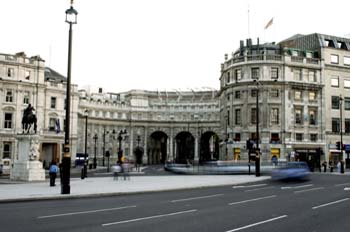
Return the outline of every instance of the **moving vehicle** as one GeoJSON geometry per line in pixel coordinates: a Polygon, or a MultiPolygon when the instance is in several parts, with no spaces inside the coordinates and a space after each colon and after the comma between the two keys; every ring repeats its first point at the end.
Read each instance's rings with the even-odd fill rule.
{"type": "Polygon", "coordinates": [[[271,176],[273,180],[308,180],[310,177],[310,171],[308,166],[306,162],[288,162],[284,164],[283,164],[279,167],[271,171],[271,176]]]}

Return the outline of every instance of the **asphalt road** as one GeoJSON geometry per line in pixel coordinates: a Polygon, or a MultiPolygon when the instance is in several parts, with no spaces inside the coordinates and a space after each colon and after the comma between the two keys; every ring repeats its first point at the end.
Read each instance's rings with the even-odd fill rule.
{"type": "Polygon", "coordinates": [[[72,231],[153,231],[182,231],[254,231],[265,232],[297,231],[304,232],[311,231],[338,232],[349,231],[350,225],[350,191],[345,190],[350,187],[350,176],[313,174],[310,181],[304,182],[279,182],[267,181],[241,185],[180,191],[173,191],[148,194],[139,194],[100,198],[46,201],[0,204],[0,231],[33,231],[37,232],[72,231]]]}

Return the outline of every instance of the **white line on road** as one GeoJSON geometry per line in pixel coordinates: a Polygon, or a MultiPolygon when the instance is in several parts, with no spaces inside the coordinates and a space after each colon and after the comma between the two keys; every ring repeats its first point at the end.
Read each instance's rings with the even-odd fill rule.
{"type": "Polygon", "coordinates": [[[244,203],[249,202],[256,201],[264,199],[276,197],[276,195],[273,195],[269,196],[263,197],[251,199],[237,202],[230,203],[227,205],[232,205],[244,203]]]}
{"type": "Polygon", "coordinates": [[[331,205],[339,203],[345,201],[349,200],[349,198],[345,198],[345,199],[340,200],[324,204],[317,206],[311,208],[314,209],[315,209],[331,205]]]}
{"type": "Polygon", "coordinates": [[[242,185],[238,186],[234,186],[231,188],[235,188],[233,189],[238,188],[243,188],[256,187],[265,186],[268,184],[255,184],[257,185],[252,185],[240,186],[242,185]]]}
{"type": "Polygon", "coordinates": [[[320,189],[324,189],[324,187],[320,187],[316,188],[308,189],[304,190],[294,191],[295,194],[306,192],[320,190],[320,189]]]}
{"type": "Polygon", "coordinates": [[[344,191],[349,191],[350,189],[350,188],[344,188],[344,191]]]}
{"type": "Polygon", "coordinates": [[[296,189],[300,188],[309,187],[313,186],[313,184],[307,184],[309,185],[305,185],[293,186],[284,186],[280,188],[282,189],[296,189]]]}
{"type": "Polygon", "coordinates": [[[241,230],[256,226],[262,224],[270,222],[284,218],[288,217],[286,216],[288,215],[284,215],[277,217],[273,218],[263,221],[252,224],[242,227],[227,231],[225,232],[232,232],[241,230]]]}
{"type": "Polygon", "coordinates": [[[243,192],[249,192],[262,190],[274,188],[274,186],[269,186],[271,187],[267,187],[252,189],[246,190],[243,192]]]}
{"type": "Polygon", "coordinates": [[[343,183],[341,184],[336,184],[333,186],[337,187],[342,186],[350,185],[350,183],[343,183]]]}
{"type": "Polygon", "coordinates": [[[183,199],[171,200],[172,203],[185,201],[194,200],[208,198],[222,196],[225,194],[214,194],[216,195],[211,195],[196,197],[183,199]]]}
{"type": "Polygon", "coordinates": [[[122,207],[110,208],[95,210],[84,211],[76,212],[61,214],[51,215],[43,216],[39,216],[38,219],[50,218],[54,217],[67,216],[73,215],[84,214],[100,212],[111,211],[124,209],[131,208],[135,208],[136,206],[137,205],[134,205],[130,206],[126,206],[122,207]]]}
{"type": "Polygon", "coordinates": [[[108,223],[102,224],[102,226],[108,226],[112,225],[128,223],[138,221],[146,220],[151,219],[164,217],[177,215],[182,214],[190,213],[198,211],[195,209],[192,210],[182,211],[173,213],[158,215],[146,217],[133,219],[121,221],[108,223]]]}

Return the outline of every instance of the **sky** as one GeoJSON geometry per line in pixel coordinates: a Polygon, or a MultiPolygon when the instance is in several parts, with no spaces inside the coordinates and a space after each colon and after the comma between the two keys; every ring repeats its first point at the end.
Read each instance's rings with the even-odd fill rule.
{"type": "MultiPolygon", "coordinates": [[[[338,0],[333,3],[323,0],[295,0],[291,1],[281,0],[75,0],[73,6],[78,12],[78,23],[73,26],[72,61],[72,83],[77,84],[80,89],[86,86],[101,87],[106,92],[121,92],[137,89],[160,91],[219,89],[220,65],[224,60],[225,53],[230,54],[239,47],[239,41],[249,37],[255,41],[259,37],[261,42],[277,42],[297,34],[321,33],[343,37],[350,37],[349,16],[350,0],[338,0]],[[265,25],[273,18],[273,24],[264,31],[265,25]]],[[[67,77],[68,49],[68,32],[69,26],[65,21],[65,12],[70,6],[70,0],[0,0],[0,53],[13,54],[24,51],[29,57],[39,55],[46,61],[46,65],[67,77]]]]}

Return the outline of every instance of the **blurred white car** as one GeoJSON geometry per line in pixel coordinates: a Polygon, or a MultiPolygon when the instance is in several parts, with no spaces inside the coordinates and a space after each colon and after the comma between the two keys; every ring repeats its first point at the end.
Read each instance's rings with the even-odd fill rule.
{"type": "Polygon", "coordinates": [[[308,166],[306,162],[287,162],[286,164],[281,166],[281,167],[275,169],[271,171],[271,176],[273,180],[287,180],[291,179],[300,180],[305,180],[309,179],[310,175],[310,171],[308,166]]]}

